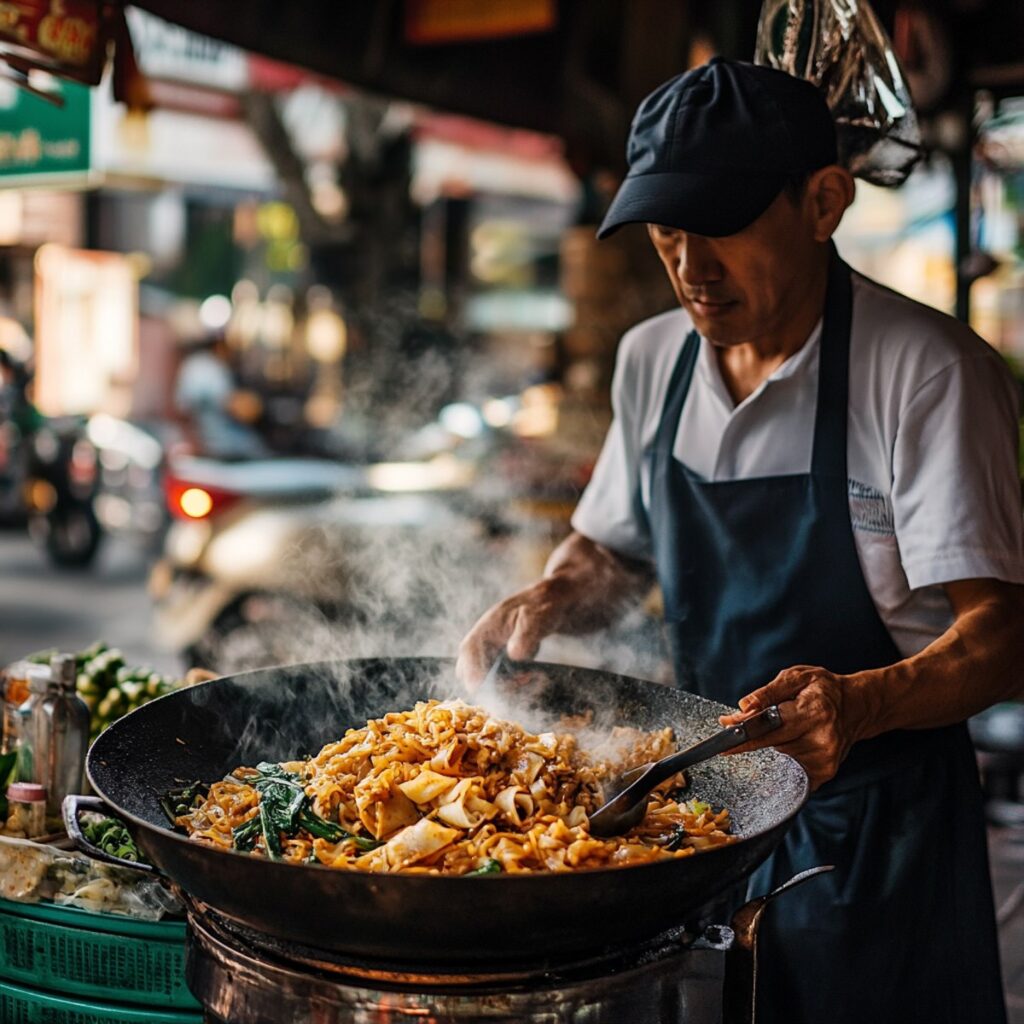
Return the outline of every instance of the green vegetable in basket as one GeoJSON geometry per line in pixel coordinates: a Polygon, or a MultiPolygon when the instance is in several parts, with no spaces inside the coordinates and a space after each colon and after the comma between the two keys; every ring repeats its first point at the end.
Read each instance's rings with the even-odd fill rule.
{"type": "Polygon", "coordinates": [[[105,817],[93,821],[83,827],[83,834],[88,841],[104,852],[127,861],[148,863],[135,844],[123,823],[113,818],[105,817]]]}
{"type": "Polygon", "coordinates": [[[13,773],[17,759],[17,750],[13,750],[0,756],[0,821],[6,820],[9,808],[6,793],[8,783],[13,773]]]}

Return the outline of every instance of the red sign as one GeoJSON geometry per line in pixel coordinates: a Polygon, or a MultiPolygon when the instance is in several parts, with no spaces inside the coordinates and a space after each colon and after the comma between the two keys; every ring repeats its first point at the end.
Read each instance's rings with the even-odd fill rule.
{"type": "Polygon", "coordinates": [[[98,84],[102,73],[105,41],[101,28],[100,0],[1,0],[0,5],[0,49],[5,60],[15,68],[39,67],[91,85],[98,84]]]}
{"type": "Polygon", "coordinates": [[[415,44],[428,44],[490,39],[552,30],[556,24],[556,11],[555,0],[406,0],[405,17],[405,37],[407,42],[415,44]]]}

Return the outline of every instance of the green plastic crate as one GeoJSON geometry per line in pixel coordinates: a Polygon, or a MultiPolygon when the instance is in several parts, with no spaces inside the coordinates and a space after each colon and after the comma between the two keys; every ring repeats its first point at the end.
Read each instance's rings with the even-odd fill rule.
{"type": "Polygon", "coordinates": [[[148,1010],[136,1007],[97,1004],[62,996],[36,991],[0,980],[0,1020],[5,1024],[202,1024],[201,1014],[172,1011],[148,1010]]]}
{"type": "MultiPolygon", "coordinates": [[[[161,1009],[197,1009],[199,1005],[186,987],[184,972],[185,950],[185,927],[183,921],[143,922],[120,916],[46,904],[24,904],[0,899],[0,979],[65,996],[161,1009]]],[[[0,1013],[0,1021],[45,1020],[50,1024],[50,1017],[10,1017],[0,1013]]],[[[156,1019],[132,1016],[131,1020],[156,1019]]],[[[96,1017],[103,1021],[117,1018],[96,1017]]]]}

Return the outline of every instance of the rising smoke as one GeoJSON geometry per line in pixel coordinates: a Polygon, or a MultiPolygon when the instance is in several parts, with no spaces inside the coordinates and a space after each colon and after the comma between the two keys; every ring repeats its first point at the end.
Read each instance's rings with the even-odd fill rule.
{"type": "MultiPolygon", "coordinates": [[[[218,645],[213,669],[225,674],[268,666],[328,662],[332,667],[319,670],[331,694],[332,714],[347,724],[361,724],[368,716],[347,698],[344,663],[367,658],[430,657],[453,658],[463,637],[488,607],[537,578],[557,537],[527,518],[517,518],[513,486],[491,481],[485,517],[472,496],[448,500],[435,496],[411,495],[339,501],[325,506],[321,517],[305,521],[278,556],[273,587],[249,600],[245,618],[250,627],[232,630],[218,645]],[[495,519],[508,529],[492,530],[495,519]]],[[[472,367],[462,364],[441,327],[422,339],[410,333],[419,320],[414,295],[395,289],[389,299],[363,311],[360,329],[367,343],[347,361],[343,424],[349,442],[366,458],[394,457],[402,442],[473,379],[472,367]]],[[[550,637],[542,646],[537,659],[664,681],[666,664],[660,626],[639,608],[613,629],[586,638],[550,637]]],[[[449,666],[432,671],[436,678],[416,681],[407,692],[389,693],[390,710],[407,706],[427,689],[440,697],[464,696],[449,666]]],[[[493,709],[513,718],[521,708],[493,709]]],[[[477,388],[487,394],[484,380],[477,388]]]]}
{"type": "MultiPolygon", "coordinates": [[[[236,631],[225,638],[218,670],[225,674],[272,665],[324,663],[304,673],[319,679],[322,690],[308,737],[319,736],[324,714],[333,719],[332,737],[378,713],[405,708],[425,696],[474,698],[459,687],[450,662],[423,664],[423,671],[401,673],[397,691],[385,678],[374,678],[388,699],[381,701],[367,687],[359,663],[360,659],[453,658],[462,639],[483,611],[540,575],[552,538],[520,531],[494,536],[476,515],[441,499],[418,496],[369,505],[361,523],[351,516],[344,530],[337,526],[338,510],[324,512],[329,522],[307,524],[284,553],[285,572],[277,586],[288,598],[253,598],[264,605],[265,617],[247,630],[236,631]],[[359,677],[358,696],[349,688],[351,672],[359,677]]],[[[660,629],[645,611],[637,608],[617,628],[583,638],[551,637],[543,644],[537,659],[657,679],[664,663],[660,629]]],[[[508,686],[487,696],[487,708],[500,717],[542,725],[529,694],[508,686]]],[[[243,727],[238,746],[251,750],[251,729],[264,733],[265,720],[243,727]]],[[[279,695],[282,709],[292,703],[283,689],[279,695]]]]}

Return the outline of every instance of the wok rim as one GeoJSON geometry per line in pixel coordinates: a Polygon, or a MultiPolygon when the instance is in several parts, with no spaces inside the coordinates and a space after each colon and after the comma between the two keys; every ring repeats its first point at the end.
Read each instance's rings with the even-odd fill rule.
{"type": "MultiPolygon", "coordinates": [[[[247,863],[257,862],[272,870],[310,869],[348,877],[402,879],[401,885],[452,883],[471,877],[502,882],[546,882],[553,878],[608,876],[618,877],[624,871],[646,868],[667,868],[692,858],[663,858],[658,860],[610,867],[585,868],[562,871],[501,872],[490,876],[356,871],[330,867],[326,865],[277,861],[236,850],[228,850],[197,842],[168,826],[157,825],[119,807],[95,781],[92,770],[95,749],[105,734],[160,701],[172,699],[188,692],[228,680],[236,682],[247,676],[288,669],[344,664],[351,665],[378,663],[382,661],[414,661],[455,662],[450,658],[426,656],[391,657],[382,656],[351,659],[334,659],[269,666],[222,676],[173,691],[148,702],[114,722],[94,741],[87,754],[86,775],[93,792],[118,816],[146,832],[153,832],[160,842],[170,840],[183,848],[208,850],[214,854],[243,859],[247,863]]],[[[794,757],[769,747],[774,754],[792,763],[799,773],[799,798],[791,811],[768,827],[741,835],[738,843],[731,843],[696,852],[690,856],[702,859],[716,855],[725,855],[743,842],[772,834],[788,826],[805,805],[811,793],[808,774],[794,757]]],[[[660,686],[664,684],[612,672],[564,663],[530,662],[531,668],[592,673],[647,686],[660,686]]],[[[156,864],[159,874],[169,877],[164,869],[156,864]]],[[[710,704],[720,703],[701,697],[710,704]]]]}

